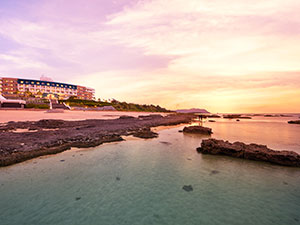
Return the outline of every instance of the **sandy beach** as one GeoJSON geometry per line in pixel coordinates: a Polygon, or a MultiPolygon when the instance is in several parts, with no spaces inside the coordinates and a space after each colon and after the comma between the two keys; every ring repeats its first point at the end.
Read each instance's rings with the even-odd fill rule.
{"type": "Polygon", "coordinates": [[[11,121],[16,121],[14,122],[23,121],[37,121],[43,119],[51,119],[74,120],[97,119],[115,119],[119,117],[124,115],[137,117],[141,115],[150,115],[156,114],[167,115],[167,113],[162,113],[140,112],[133,112],[111,111],[86,111],[70,110],[66,110],[62,113],[48,113],[47,110],[29,110],[25,109],[21,110],[7,109],[8,110],[0,109],[0,123],[5,123],[11,121]]]}

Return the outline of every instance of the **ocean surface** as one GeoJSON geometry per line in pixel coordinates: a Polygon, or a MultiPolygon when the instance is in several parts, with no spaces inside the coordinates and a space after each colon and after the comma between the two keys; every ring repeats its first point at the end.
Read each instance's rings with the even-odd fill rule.
{"type": "MultiPolygon", "coordinates": [[[[123,142],[107,144],[89,149],[74,149],[56,155],[37,158],[23,163],[0,169],[0,225],[136,225],[166,224],[173,225],[241,225],[292,225],[300,224],[300,168],[283,167],[262,162],[249,161],[222,156],[199,155],[195,149],[200,146],[201,140],[208,136],[188,135],[177,132],[183,127],[175,127],[159,131],[159,138],[150,140],[132,139],[123,142]],[[187,192],[181,188],[185,185],[192,185],[193,191],[187,192]]],[[[300,125],[286,124],[292,118],[271,118],[255,117],[251,120],[233,120],[217,119],[215,123],[205,122],[204,126],[212,127],[214,132],[213,137],[233,141],[253,142],[267,145],[272,148],[280,150],[285,149],[300,152],[300,125]]]]}

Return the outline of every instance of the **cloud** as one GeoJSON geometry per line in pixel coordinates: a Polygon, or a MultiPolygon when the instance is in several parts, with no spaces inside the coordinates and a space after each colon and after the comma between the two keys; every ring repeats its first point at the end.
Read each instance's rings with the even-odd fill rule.
{"type": "Polygon", "coordinates": [[[171,3],[161,0],[143,1],[135,6],[127,9],[110,17],[106,25],[115,26],[113,33],[116,41],[131,47],[138,47],[144,49],[145,54],[170,55],[178,57],[170,65],[170,70],[195,73],[200,71],[221,74],[239,74],[249,72],[299,70],[298,59],[300,55],[299,39],[300,29],[300,19],[296,17],[300,9],[300,4],[295,0],[283,1],[239,1],[235,0],[219,1],[192,0],[188,1],[175,0],[171,3]],[[282,20],[282,14],[291,15],[282,20]]]}
{"type": "Polygon", "coordinates": [[[247,0],[243,1],[237,0],[211,1],[199,0],[173,0],[172,3],[164,0],[124,1],[91,0],[88,5],[84,0],[67,1],[54,0],[52,1],[37,1],[26,8],[26,13],[14,13],[14,16],[1,16],[0,29],[0,38],[7,40],[5,48],[0,46],[0,72],[13,75],[17,74],[25,77],[38,78],[42,73],[61,81],[78,83],[96,88],[98,97],[114,98],[135,102],[160,104],[169,108],[205,107],[213,111],[246,111],[258,107],[281,110],[275,98],[280,99],[282,107],[289,106],[290,110],[300,109],[292,99],[292,93],[299,98],[300,68],[299,62],[300,54],[300,21],[299,17],[300,3],[295,0],[277,0],[269,1],[247,0]]]}

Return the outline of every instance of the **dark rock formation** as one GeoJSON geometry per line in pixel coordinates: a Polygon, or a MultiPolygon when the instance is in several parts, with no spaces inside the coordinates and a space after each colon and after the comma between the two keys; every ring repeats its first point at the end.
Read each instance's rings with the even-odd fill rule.
{"type": "Polygon", "coordinates": [[[160,119],[164,117],[163,116],[159,114],[154,114],[152,115],[142,115],[138,117],[139,119],[146,120],[152,120],[154,118],[160,119]]]}
{"type": "Polygon", "coordinates": [[[222,117],[216,114],[211,114],[213,115],[208,115],[205,117],[210,118],[220,118],[222,117]]]}
{"type": "Polygon", "coordinates": [[[212,134],[212,129],[210,128],[205,127],[201,126],[191,126],[187,127],[184,127],[183,132],[187,133],[202,134],[206,134],[208,135],[212,134]]]}
{"type": "Polygon", "coordinates": [[[142,138],[146,139],[159,137],[158,136],[158,134],[150,130],[150,128],[144,128],[139,130],[134,133],[133,134],[134,137],[142,138]]]}
{"type": "Polygon", "coordinates": [[[295,120],[297,121],[288,121],[289,124],[300,124],[300,120],[295,120]]]}
{"type": "Polygon", "coordinates": [[[217,155],[225,155],[240,158],[259,161],[264,161],[276,164],[287,166],[291,166],[300,167],[300,155],[294,152],[290,151],[275,151],[268,148],[264,145],[250,144],[248,145],[241,142],[229,143],[231,142],[221,140],[211,139],[207,139],[202,141],[201,147],[197,148],[198,153],[217,155]]]}
{"type": "Polygon", "coordinates": [[[276,117],[276,115],[267,114],[265,115],[263,116],[265,117],[276,117]]]}
{"type": "Polygon", "coordinates": [[[0,166],[6,166],[44,155],[55,154],[69,149],[72,147],[84,148],[93,147],[110,142],[123,141],[122,136],[132,135],[143,138],[154,138],[158,135],[150,130],[151,127],[176,125],[183,123],[189,123],[194,117],[194,115],[188,114],[171,114],[166,116],[154,115],[147,116],[147,119],[142,118],[128,117],[124,116],[118,119],[100,120],[94,119],[78,121],[50,120],[31,121],[19,122],[9,122],[6,124],[0,124],[0,166]],[[18,129],[32,130],[29,132],[12,132],[18,129]]]}
{"type": "Polygon", "coordinates": [[[185,185],[181,188],[187,192],[189,192],[193,191],[193,189],[192,185],[185,185]]]}
{"type": "Polygon", "coordinates": [[[223,118],[230,119],[252,119],[252,118],[248,116],[244,116],[236,114],[232,114],[230,115],[224,115],[223,118]]]}
{"type": "Polygon", "coordinates": [[[136,118],[132,116],[128,116],[124,115],[125,116],[120,116],[119,119],[134,119],[136,118]]]}
{"type": "Polygon", "coordinates": [[[290,115],[280,114],[280,117],[292,117],[290,115]]]}

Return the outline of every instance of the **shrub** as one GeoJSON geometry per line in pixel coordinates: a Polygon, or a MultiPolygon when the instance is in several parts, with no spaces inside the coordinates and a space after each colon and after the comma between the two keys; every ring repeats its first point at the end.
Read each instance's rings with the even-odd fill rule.
{"type": "Polygon", "coordinates": [[[29,103],[25,105],[25,108],[29,108],[44,109],[48,109],[51,107],[49,105],[45,104],[39,104],[29,103]]]}

